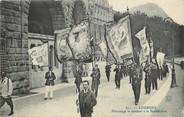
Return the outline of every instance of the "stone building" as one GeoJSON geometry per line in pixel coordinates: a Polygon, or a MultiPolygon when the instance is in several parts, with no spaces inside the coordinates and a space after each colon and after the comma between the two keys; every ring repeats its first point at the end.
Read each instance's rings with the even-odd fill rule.
{"type": "MultiPolygon", "coordinates": [[[[28,54],[28,49],[41,44],[48,42],[49,46],[49,66],[53,66],[57,77],[57,83],[61,82],[61,76],[63,67],[58,61],[54,53],[54,31],[66,28],[73,24],[79,23],[82,20],[89,17],[92,19],[91,26],[91,32],[97,41],[100,39],[104,32],[103,24],[109,21],[113,20],[113,15],[111,12],[112,8],[108,4],[107,0],[46,0],[25,0],[13,1],[5,0],[0,2],[1,8],[1,22],[0,55],[0,71],[7,71],[8,77],[12,79],[14,88],[13,93],[17,94],[29,92],[30,89],[44,86],[45,81],[44,76],[45,72],[48,70],[48,66],[44,67],[34,66],[30,65],[30,58],[28,54]],[[94,7],[95,9],[91,8],[94,7]]],[[[72,67],[71,63],[66,64],[67,67],[72,67]]],[[[71,71],[72,70],[66,70],[71,71]]]]}
{"type": "MultiPolygon", "coordinates": [[[[97,43],[102,39],[104,38],[105,32],[105,25],[107,22],[111,22],[114,21],[114,15],[112,7],[110,6],[109,5],[107,0],[94,0],[92,4],[92,1],[89,6],[89,16],[91,20],[91,31],[93,32],[91,32],[95,40],[95,43],[97,43]]],[[[100,51],[99,53],[100,49],[96,44],[95,49],[95,60],[98,61],[103,61],[106,59],[104,58],[103,58],[102,54],[100,51]]]]}

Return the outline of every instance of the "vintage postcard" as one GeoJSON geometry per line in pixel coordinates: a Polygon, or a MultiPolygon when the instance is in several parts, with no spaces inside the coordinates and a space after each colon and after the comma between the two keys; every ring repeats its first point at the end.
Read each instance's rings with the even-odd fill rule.
{"type": "Polygon", "coordinates": [[[92,0],[0,0],[0,13],[1,17],[0,26],[1,27],[0,34],[0,117],[10,116],[15,117],[184,117],[184,111],[184,37],[184,0],[92,0]]]}

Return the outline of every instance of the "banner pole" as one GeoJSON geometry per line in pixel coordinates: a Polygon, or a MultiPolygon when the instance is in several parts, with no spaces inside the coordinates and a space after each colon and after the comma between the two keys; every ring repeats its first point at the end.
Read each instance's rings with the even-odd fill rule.
{"type": "Polygon", "coordinates": [[[133,53],[132,54],[133,62],[136,63],[134,56],[133,42],[132,36],[132,32],[131,28],[132,30],[131,25],[131,19],[129,11],[129,8],[127,6],[127,13],[129,20],[129,26],[128,27],[130,31],[130,35],[128,36],[130,36],[130,40],[132,45],[132,49],[133,53]]]}
{"type": "Polygon", "coordinates": [[[92,53],[92,69],[94,67],[94,64],[95,64],[95,42],[94,42],[95,39],[94,37],[96,37],[96,32],[95,32],[95,23],[90,21],[92,21],[92,18],[90,16],[89,13],[87,14],[88,15],[88,25],[89,25],[89,36],[91,40],[91,38],[94,38],[92,40],[91,50],[92,52],[91,53],[92,53]],[[93,23],[94,26],[94,32],[93,33],[95,34],[91,36],[91,25],[93,23]],[[95,36],[94,36],[95,35],[95,36]]]}
{"type": "Polygon", "coordinates": [[[105,33],[104,34],[104,38],[106,42],[107,50],[106,63],[107,66],[107,62],[109,54],[109,50],[106,39],[106,25],[104,24],[105,33]]]}

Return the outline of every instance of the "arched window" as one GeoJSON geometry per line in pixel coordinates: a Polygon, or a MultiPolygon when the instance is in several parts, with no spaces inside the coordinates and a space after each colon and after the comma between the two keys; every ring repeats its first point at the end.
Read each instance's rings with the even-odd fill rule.
{"type": "Polygon", "coordinates": [[[30,8],[29,7],[28,23],[29,21],[28,27],[28,31],[31,33],[36,33],[40,34],[53,35],[53,27],[52,20],[48,4],[46,1],[31,1],[30,8]]]}

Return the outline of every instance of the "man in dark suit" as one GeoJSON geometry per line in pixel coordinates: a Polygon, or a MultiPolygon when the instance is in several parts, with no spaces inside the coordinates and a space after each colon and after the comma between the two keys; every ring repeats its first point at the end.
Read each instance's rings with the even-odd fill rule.
{"type": "Polygon", "coordinates": [[[157,67],[156,63],[153,63],[152,61],[151,66],[151,72],[150,76],[152,80],[152,89],[156,89],[157,90],[158,89],[157,80],[159,76],[159,69],[157,67]]]}
{"type": "Polygon", "coordinates": [[[120,85],[121,73],[121,69],[120,65],[117,65],[115,69],[114,70],[115,73],[116,71],[115,75],[115,79],[116,89],[120,89],[120,85]]]}
{"type": "Polygon", "coordinates": [[[151,73],[151,67],[149,63],[147,62],[143,70],[144,70],[145,74],[145,92],[147,93],[144,93],[149,95],[151,91],[151,87],[152,79],[150,75],[151,73]]]}
{"type": "Polygon", "coordinates": [[[106,75],[107,79],[107,81],[109,81],[111,69],[111,65],[109,65],[107,64],[105,68],[106,75]]]}
{"type": "Polygon", "coordinates": [[[133,65],[131,65],[128,70],[129,78],[129,82],[131,85],[133,75],[134,69],[133,70],[133,65]]]}
{"type": "Polygon", "coordinates": [[[94,93],[95,91],[95,95],[97,98],[98,93],[98,89],[100,82],[100,78],[101,74],[100,76],[100,71],[98,67],[98,65],[97,63],[93,69],[92,74],[90,75],[92,78],[92,82],[91,89],[94,93]]]}
{"type": "Polygon", "coordinates": [[[79,103],[80,113],[81,117],[92,117],[93,108],[97,103],[96,98],[94,94],[89,88],[89,82],[85,80],[85,81],[82,82],[84,88],[79,94],[78,99],[79,99],[77,103],[77,106],[79,103]]]}
{"type": "Polygon", "coordinates": [[[53,97],[53,87],[55,84],[54,85],[54,81],[56,78],[54,73],[53,71],[52,73],[53,69],[52,67],[49,67],[49,71],[48,72],[47,71],[45,75],[46,83],[45,82],[46,89],[45,96],[45,100],[47,100],[48,96],[49,91],[50,93],[50,99],[54,98],[53,97]]]}
{"type": "Polygon", "coordinates": [[[76,94],[78,92],[79,94],[80,90],[80,85],[82,82],[82,71],[79,67],[78,64],[73,71],[73,74],[75,78],[75,82],[77,89],[76,90],[76,94]]]}
{"type": "Polygon", "coordinates": [[[135,64],[134,65],[134,69],[133,67],[134,70],[132,80],[132,88],[134,93],[135,101],[135,105],[137,105],[139,101],[141,89],[141,85],[142,75],[142,68],[135,64]]]}

